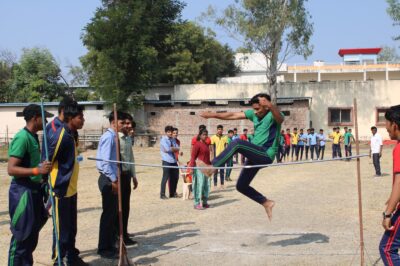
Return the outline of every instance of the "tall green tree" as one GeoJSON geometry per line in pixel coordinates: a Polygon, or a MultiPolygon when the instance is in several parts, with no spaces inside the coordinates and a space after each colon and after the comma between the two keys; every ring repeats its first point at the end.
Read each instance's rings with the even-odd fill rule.
{"type": "Polygon", "coordinates": [[[16,60],[16,56],[11,52],[7,50],[0,50],[0,102],[9,102],[12,100],[13,96],[10,92],[11,82],[12,84],[12,79],[13,67],[17,64],[16,60]]]}
{"type": "Polygon", "coordinates": [[[213,20],[216,24],[221,26],[229,32],[232,37],[243,40],[243,45],[251,51],[257,51],[261,53],[265,56],[267,65],[266,74],[267,79],[271,88],[271,96],[275,101],[277,94],[277,74],[281,64],[291,55],[300,55],[306,58],[312,53],[312,47],[309,42],[313,32],[313,24],[309,21],[311,17],[305,7],[306,0],[236,0],[234,4],[230,5],[220,14],[210,6],[206,15],[213,20]]]}
{"type": "Polygon", "coordinates": [[[126,0],[124,1],[104,1],[101,7],[97,9],[94,16],[86,27],[82,40],[89,51],[81,60],[82,64],[89,76],[89,84],[98,90],[102,98],[110,103],[115,102],[122,108],[130,108],[134,105],[141,105],[142,99],[139,94],[159,81],[161,73],[161,67],[166,60],[165,39],[173,30],[174,23],[179,19],[184,4],[177,0],[159,0],[155,1],[143,0],[126,0]]]}
{"type": "Polygon", "coordinates": [[[24,49],[18,64],[13,67],[13,79],[10,90],[13,96],[13,101],[28,102],[36,102],[41,100],[50,101],[59,100],[65,93],[65,86],[60,81],[60,75],[61,71],[59,66],[48,49],[35,47],[37,48],[24,49]]]}
{"type": "Polygon", "coordinates": [[[169,34],[166,39],[165,44],[167,48],[167,53],[165,65],[163,70],[164,76],[161,82],[179,84],[208,83],[216,83],[218,77],[233,76],[238,70],[234,62],[234,53],[227,45],[223,46],[215,39],[215,33],[210,30],[206,30],[200,26],[192,22],[177,23],[174,27],[173,33],[169,34]]]}
{"type": "Polygon", "coordinates": [[[386,62],[384,61],[391,62],[395,62],[400,60],[400,56],[398,55],[395,47],[383,46],[382,45],[382,49],[378,55],[377,60],[380,62],[386,62]]]}
{"type": "MultiPolygon", "coordinates": [[[[387,12],[394,22],[393,25],[395,26],[399,26],[400,24],[400,1],[398,0],[386,0],[386,1],[388,4],[387,12]]],[[[395,40],[399,40],[400,39],[400,35],[394,37],[395,40]]]]}

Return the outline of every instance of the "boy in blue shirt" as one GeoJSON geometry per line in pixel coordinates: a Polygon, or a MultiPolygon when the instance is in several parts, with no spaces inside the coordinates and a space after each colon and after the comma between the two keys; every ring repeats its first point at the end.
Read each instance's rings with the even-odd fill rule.
{"type": "Polygon", "coordinates": [[[318,155],[316,147],[317,143],[317,136],[314,132],[314,128],[312,128],[311,127],[310,132],[307,137],[310,148],[310,154],[311,160],[314,160],[314,150],[316,154],[316,158],[318,158],[318,155]]]}

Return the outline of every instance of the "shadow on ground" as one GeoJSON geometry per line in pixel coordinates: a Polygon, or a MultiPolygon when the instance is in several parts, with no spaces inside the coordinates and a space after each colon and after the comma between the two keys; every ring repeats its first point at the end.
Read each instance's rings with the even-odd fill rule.
{"type": "MultiPolygon", "coordinates": [[[[295,245],[301,245],[313,243],[319,243],[317,244],[324,243],[329,243],[329,237],[325,235],[318,233],[306,233],[304,234],[293,234],[298,236],[297,237],[288,239],[281,240],[273,242],[268,243],[268,245],[273,246],[278,246],[285,247],[295,245]]],[[[265,235],[262,237],[270,237],[271,235],[265,235]]],[[[274,236],[280,236],[278,235],[272,235],[274,236]]],[[[288,234],[283,234],[286,235],[288,234]]]]}

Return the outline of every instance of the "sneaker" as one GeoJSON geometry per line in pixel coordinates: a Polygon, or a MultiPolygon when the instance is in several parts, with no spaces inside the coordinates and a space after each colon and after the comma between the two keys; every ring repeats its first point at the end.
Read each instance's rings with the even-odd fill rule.
{"type": "Polygon", "coordinates": [[[83,261],[80,257],[78,257],[74,258],[71,262],[67,262],[67,266],[86,266],[90,265],[90,264],[83,261]]]}
{"type": "Polygon", "coordinates": [[[210,205],[208,204],[203,204],[203,208],[210,208],[210,205]]]}
{"type": "Polygon", "coordinates": [[[199,210],[203,210],[204,208],[199,204],[197,205],[196,206],[195,204],[194,209],[199,210]]]}
{"type": "Polygon", "coordinates": [[[133,240],[130,238],[125,238],[124,240],[124,244],[127,246],[131,246],[138,245],[138,242],[133,240]]]}
{"type": "Polygon", "coordinates": [[[100,251],[96,252],[103,258],[108,259],[118,259],[118,252],[114,250],[102,250],[104,251],[100,251]]]}
{"type": "Polygon", "coordinates": [[[160,199],[164,200],[168,199],[165,195],[161,195],[163,196],[160,196],[160,199]]]}

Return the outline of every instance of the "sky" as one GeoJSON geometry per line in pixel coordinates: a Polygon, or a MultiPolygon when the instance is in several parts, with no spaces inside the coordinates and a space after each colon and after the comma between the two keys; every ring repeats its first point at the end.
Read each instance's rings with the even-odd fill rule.
{"type": "MultiPolygon", "coordinates": [[[[19,56],[23,48],[41,47],[48,48],[62,68],[63,74],[66,75],[68,65],[79,65],[79,57],[87,52],[80,38],[86,25],[102,2],[98,0],[65,0],[61,1],[47,0],[14,0],[12,1],[3,1],[0,6],[0,49],[6,49],[19,56]]],[[[400,46],[400,41],[394,41],[393,37],[400,34],[400,27],[394,27],[391,18],[386,14],[387,3],[383,0],[310,0],[305,4],[311,16],[311,21],[314,25],[314,32],[310,43],[314,46],[313,53],[307,60],[298,56],[291,57],[287,62],[293,64],[300,64],[311,63],[316,60],[322,60],[326,62],[336,63],[342,61],[337,52],[341,48],[359,48],[387,46],[396,47],[400,46]]],[[[220,10],[224,9],[227,5],[232,4],[235,0],[182,0],[187,4],[181,15],[183,19],[199,21],[198,19],[208,6],[212,5],[220,10]]],[[[217,39],[223,43],[228,43],[234,50],[242,45],[239,41],[230,39],[224,31],[211,24],[207,24],[217,33],[217,39]]]]}

